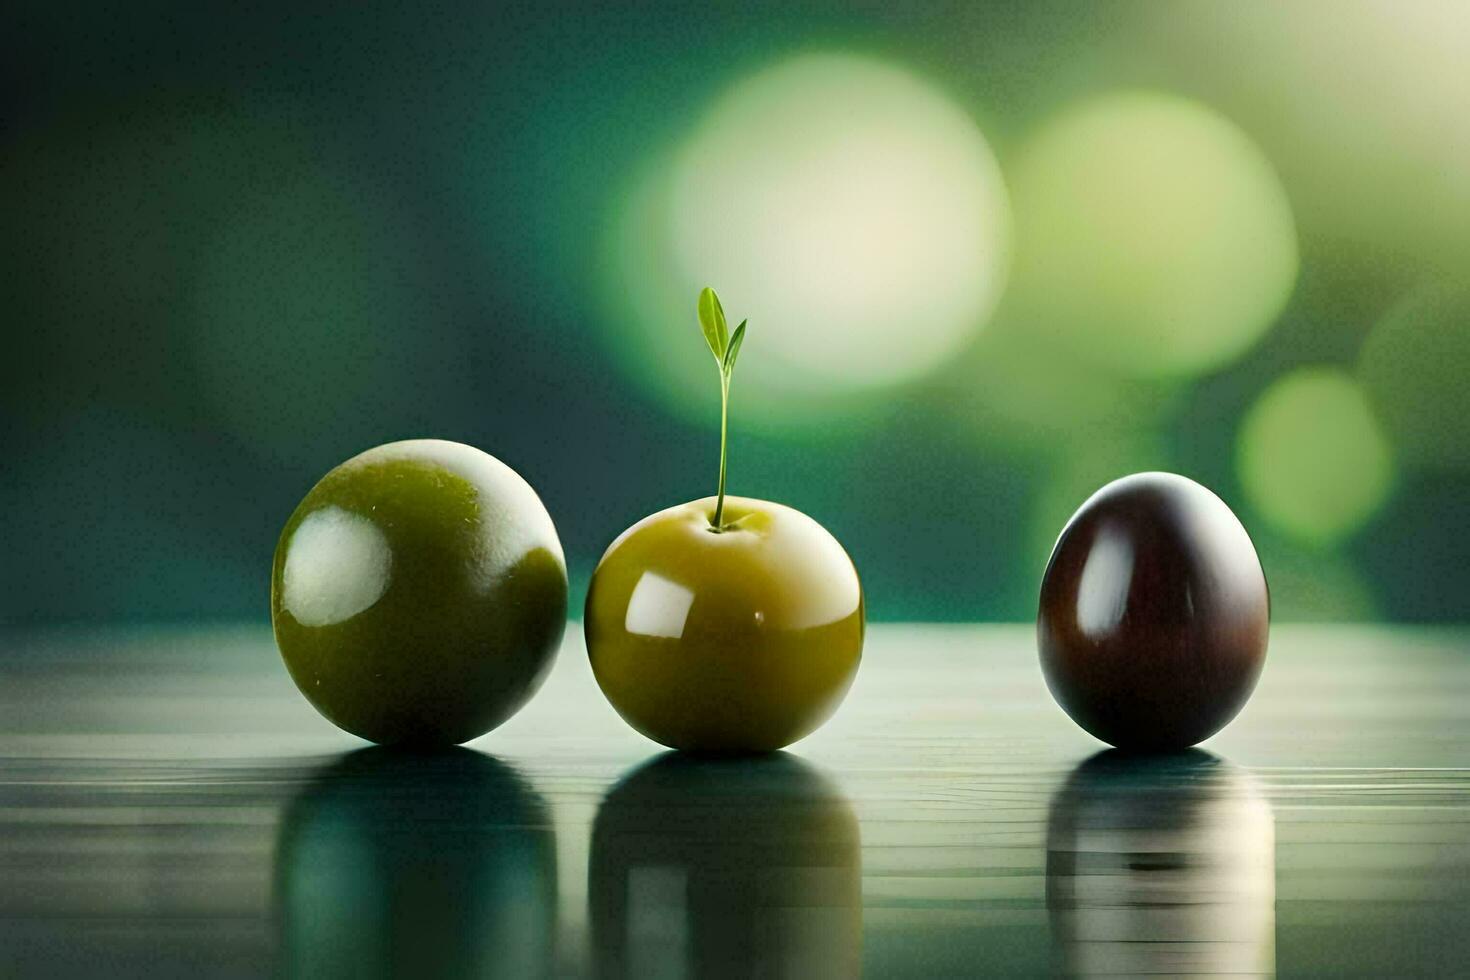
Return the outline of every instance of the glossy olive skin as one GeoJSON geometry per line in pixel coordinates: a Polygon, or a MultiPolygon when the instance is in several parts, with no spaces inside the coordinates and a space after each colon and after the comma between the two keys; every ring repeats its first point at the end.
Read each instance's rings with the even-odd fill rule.
{"type": "Polygon", "coordinates": [[[855,567],[838,542],[809,516],[779,504],[727,495],[724,531],[711,530],[714,497],[680,505],[647,517],[620,535],[606,551],[591,579],[584,620],[589,656],[597,681],[616,710],[638,732],[669,747],[695,752],[728,753],[773,751],[811,733],[828,718],[844,698],[859,665],[865,628],[863,594],[855,567]]]}
{"type": "Polygon", "coordinates": [[[289,672],[304,695],[325,717],[348,732],[382,744],[457,744],[486,733],[514,714],[538,690],[552,663],[565,626],[567,582],[562,550],[550,517],[532,489],[509,467],[471,446],[438,440],[416,440],[380,445],[337,466],[310,491],[287,522],[276,549],[272,582],[272,615],[276,641],[289,672]]]}
{"type": "Polygon", "coordinates": [[[591,834],[588,901],[598,976],[609,980],[650,976],[715,977],[855,977],[861,975],[862,891],[861,842],[858,820],[848,800],[818,769],[787,753],[740,758],[712,758],[669,752],[624,777],[600,804],[591,834]],[[656,932],[638,924],[662,923],[656,932]]]}
{"type": "Polygon", "coordinates": [[[551,812],[539,794],[512,767],[467,748],[418,750],[376,746],[352,752],[316,772],[284,812],[276,842],[273,902],[278,938],[278,976],[318,979],[391,977],[550,977],[556,944],[557,889],[555,837],[551,812]]]}
{"type": "Polygon", "coordinates": [[[1264,573],[1247,532],[1225,503],[1200,484],[1170,473],[1140,473],[1109,483],[1084,503],[1061,532],[1044,575],[1039,604],[1038,639],[1042,669],[1051,692],[1068,715],[1090,734],[1121,749],[1167,752],[1192,746],[1219,731],[1240,711],[1254,689],[1265,661],[1269,624],[1269,596],[1264,573]]]}

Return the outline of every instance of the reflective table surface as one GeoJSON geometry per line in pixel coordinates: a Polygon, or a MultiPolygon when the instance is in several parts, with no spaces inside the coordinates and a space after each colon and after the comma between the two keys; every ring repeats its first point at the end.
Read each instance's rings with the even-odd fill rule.
{"type": "Polygon", "coordinates": [[[1196,752],[1148,760],[1106,753],[1062,714],[1045,690],[1027,626],[875,626],[851,697],[828,725],[787,752],[754,760],[700,761],[665,752],[625,727],[598,693],[575,625],[546,688],[508,724],[462,749],[416,756],[376,749],[331,728],[295,691],[264,628],[62,630],[0,633],[0,976],[217,976],[904,977],[1094,975],[1454,976],[1470,964],[1470,631],[1331,627],[1277,627],[1260,688],[1238,720],[1196,752]]]}

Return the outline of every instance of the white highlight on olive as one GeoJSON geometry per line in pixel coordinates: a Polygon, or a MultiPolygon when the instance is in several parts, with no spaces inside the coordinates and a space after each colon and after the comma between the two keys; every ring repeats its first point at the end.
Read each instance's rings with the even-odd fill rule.
{"type": "Polygon", "coordinates": [[[694,592],[687,588],[654,573],[645,571],[635,586],[629,600],[625,618],[625,629],[630,634],[677,639],[682,636],[689,612],[695,597],[694,592]]]}
{"type": "Polygon", "coordinates": [[[1089,636],[1104,636],[1116,628],[1125,614],[1131,585],[1134,560],[1133,545],[1127,536],[1108,526],[1099,531],[1099,539],[1090,552],[1083,568],[1078,590],[1077,620],[1082,632],[1089,636]]]}
{"type": "Polygon", "coordinates": [[[282,606],[303,626],[320,627],[345,621],[374,605],[388,589],[392,563],[391,548],[384,533],[369,519],[332,505],[305,516],[289,542],[282,578],[282,606]]]}

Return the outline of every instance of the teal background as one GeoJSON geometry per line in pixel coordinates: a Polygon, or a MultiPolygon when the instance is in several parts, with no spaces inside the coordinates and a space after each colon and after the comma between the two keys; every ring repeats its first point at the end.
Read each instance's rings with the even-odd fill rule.
{"type": "MultiPolygon", "coordinates": [[[[924,375],[840,398],[818,391],[787,414],[742,403],[742,372],[760,370],[763,330],[795,329],[754,314],[734,386],[730,490],[798,506],[832,530],[856,559],[874,619],[1028,620],[1051,538],[1092,489],[1129,471],[1166,467],[1214,487],[1253,531],[1281,619],[1462,621],[1470,576],[1470,395],[1460,378],[1470,363],[1470,124],[1464,111],[1470,12],[1455,4],[710,4],[591,10],[576,6],[56,4],[16,4],[0,13],[0,412],[1,621],[265,619],[274,539],[298,500],[336,462],[382,441],[430,435],[472,443],[507,461],[536,486],[557,524],[572,572],[574,609],[596,558],[619,531],[646,514],[714,490],[719,392],[711,369],[701,402],[651,382],[668,350],[704,357],[693,306],[653,345],[635,295],[668,275],[656,256],[619,250],[630,186],[686,141],[732,85],[802,54],[851,54],[908,71],[974,121],[1012,185],[1038,132],[1086,99],[1136,89],[1185,99],[1230,121],[1269,161],[1290,203],[1298,260],[1283,308],[1240,354],[1169,380],[1075,363],[1045,344],[998,358],[1005,337],[1047,334],[1012,284],[967,341],[924,375]],[[1297,370],[1329,368],[1363,389],[1374,452],[1332,411],[1289,400],[1270,432],[1303,413],[1308,445],[1341,438],[1347,475],[1264,467],[1275,485],[1255,492],[1242,479],[1242,432],[1264,392],[1297,370]],[[1321,534],[1288,506],[1293,493],[1345,518],[1321,534]],[[1034,416],[998,402],[1007,383],[1029,390],[1034,416]]],[[[737,319],[760,297],[725,296],[737,319]]]]}

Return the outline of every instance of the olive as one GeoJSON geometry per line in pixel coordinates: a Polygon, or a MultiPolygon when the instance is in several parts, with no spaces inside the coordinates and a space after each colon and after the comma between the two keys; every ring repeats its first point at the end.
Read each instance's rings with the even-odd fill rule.
{"type": "Polygon", "coordinates": [[[593,573],[583,621],[591,664],[600,687],[619,714],[641,734],[672,748],[708,752],[755,752],[775,750],[812,732],[833,713],[847,692],[860,662],[864,633],[863,595],[856,569],[838,541],[815,521],[794,509],[772,502],[725,496],[723,520],[715,524],[716,497],[668,508],[637,523],[613,541],[593,573]]]}
{"type": "Polygon", "coordinates": [[[567,581],[562,549],[550,517],[532,488],[507,465],[473,447],[440,440],[412,440],[377,446],[335,467],[307,494],[285,525],[275,552],[272,582],[272,617],[276,641],[289,672],[304,695],[326,718],[348,732],[378,743],[455,744],[480,736],[512,716],[538,689],[553,662],[565,625],[567,581]]]}
{"type": "Polygon", "coordinates": [[[278,834],[273,895],[281,976],[311,978],[550,976],[555,952],[557,903],[556,845],[551,814],[544,800],[512,767],[464,747],[418,750],[377,746],[354,751],[317,771],[285,811],[278,834]]]}
{"type": "Polygon", "coordinates": [[[1074,721],[1098,739],[1126,750],[1173,750],[1191,746],[1218,732],[1240,711],[1254,689],[1265,661],[1269,624],[1269,596],[1264,574],[1248,533],[1226,504],[1208,489],[1179,475],[1143,472],[1108,483],[1084,503],[1062,530],[1047,566],[1040,591],[1038,633],[1041,666],[1052,695],[1074,721]]]}
{"type": "Polygon", "coordinates": [[[610,979],[661,976],[702,977],[856,977],[861,974],[862,932],[861,830],[851,805],[841,791],[816,768],[785,752],[752,758],[704,758],[669,752],[622,779],[599,805],[591,836],[588,901],[598,976],[610,979]]]}

